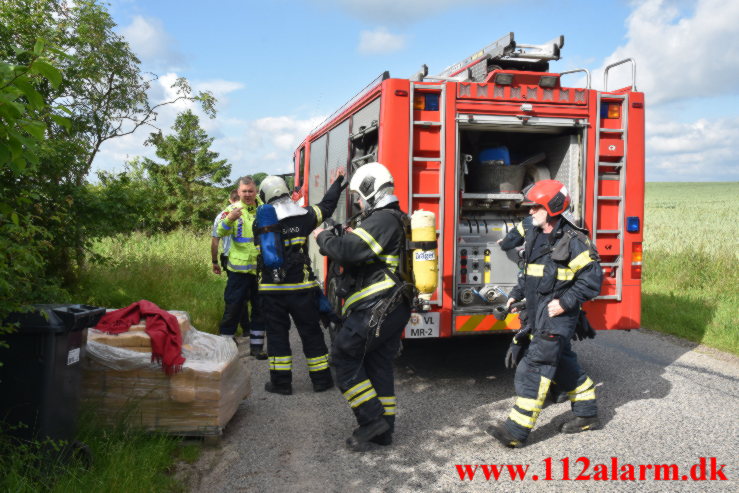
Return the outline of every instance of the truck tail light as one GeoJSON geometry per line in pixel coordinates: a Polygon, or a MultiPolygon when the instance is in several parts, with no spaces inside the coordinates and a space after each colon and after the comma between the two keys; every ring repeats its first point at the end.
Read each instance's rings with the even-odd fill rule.
{"type": "Polygon", "coordinates": [[[632,233],[636,233],[639,232],[640,228],[640,218],[637,216],[630,216],[628,217],[627,218],[627,231],[632,233]]]}
{"type": "Polygon", "coordinates": [[[621,107],[620,103],[603,103],[601,106],[601,119],[617,119],[621,117],[621,107]]]}
{"type": "Polygon", "coordinates": [[[422,110],[435,111],[439,110],[439,94],[415,94],[414,97],[414,109],[422,110]]]}
{"type": "Polygon", "coordinates": [[[632,247],[631,262],[631,275],[632,279],[641,279],[642,273],[642,260],[643,258],[642,243],[633,243],[632,247]]]}

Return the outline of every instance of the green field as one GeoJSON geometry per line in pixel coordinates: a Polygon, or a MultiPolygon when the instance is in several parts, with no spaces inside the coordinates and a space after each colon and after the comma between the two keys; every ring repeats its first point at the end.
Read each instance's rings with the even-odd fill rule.
{"type": "Polygon", "coordinates": [[[727,183],[648,183],[646,190],[642,326],[675,335],[716,348],[739,354],[739,241],[733,229],[739,222],[739,182],[727,183]]]}

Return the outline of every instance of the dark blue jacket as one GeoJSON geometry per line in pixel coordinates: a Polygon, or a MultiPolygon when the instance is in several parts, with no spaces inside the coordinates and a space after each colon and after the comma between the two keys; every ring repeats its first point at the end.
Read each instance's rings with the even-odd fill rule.
{"type": "Polygon", "coordinates": [[[573,334],[579,315],[582,303],[595,297],[599,294],[603,277],[598,255],[587,236],[564,220],[560,219],[550,235],[545,235],[541,229],[532,225],[525,229],[525,267],[519,278],[518,285],[510,292],[510,297],[519,300],[526,298],[529,317],[536,332],[544,331],[570,338],[573,334]],[[547,303],[557,298],[565,312],[557,317],[548,317],[547,303]]]}

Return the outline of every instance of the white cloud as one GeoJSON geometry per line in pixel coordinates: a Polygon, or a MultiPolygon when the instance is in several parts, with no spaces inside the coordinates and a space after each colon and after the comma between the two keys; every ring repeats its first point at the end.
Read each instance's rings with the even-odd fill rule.
{"type": "Polygon", "coordinates": [[[215,141],[214,148],[223,156],[228,158],[232,165],[232,177],[260,172],[275,173],[284,173],[292,171],[292,162],[293,152],[310,131],[324,120],[323,116],[306,119],[301,119],[291,116],[264,117],[263,118],[245,122],[245,128],[236,135],[215,141]]]}
{"type": "Polygon", "coordinates": [[[322,116],[306,119],[300,119],[289,116],[281,116],[279,117],[268,117],[259,119],[249,123],[246,135],[249,140],[269,150],[275,148],[279,151],[287,151],[290,156],[303,138],[320,123],[326,118],[322,116]]]}
{"type": "MultiPolygon", "coordinates": [[[[102,146],[94,162],[91,179],[95,179],[94,173],[98,170],[121,172],[126,161],[138,156],[156,159],[153,148],[143,145],[150,133],[159,130],[166,134],[171,133],[171,128],[178,114],[188,109],[193,111],[200,118],[200,125],[210,136],[215,138],[213,149],[220,153],[221,147],[227,151],[234,151],[233,155],[221,155],[231,162],[242,157],[236,146],[228,146],[228,135],[238,132],[246,126],[246,122],[239,119],[216,116],[215,120],[211,119],[201,111],[198,104],[187,100],[180,100],[157,109],[155,119],[148,125],[141,126],[135,133],[106,141],[102,146]]],[[[210,90],[218,100],[217,109],[221,110],[228,102],[227,95],[244,87],[242,83],[219,79],[192,82],[193,91],[210,90]]],[[[177,89],[171,86],[180,75],[175,72],[168,72],[153,81],[149,93],[149,99],[152,105],[174,100],[177,96],[177,89]]]]}
{"type": "Polygon", "coordinates": [[[161,21],[155,18],[146,18],[139,15],[135,15],[130,25],[121,28],[120,31],[144,65],[154,70],[181,70],[185,58],[176,48],[176,43],[166,31],[161,21]]]}
{"type": "Polygon", "coordinates": [[[735,143],[739,140],[739,117],[725,118],[712,120],[700,119],[694,122],[682,123],[671,121],[663,114],[658,114],[647,123],[646,150],[647,178],[651,181],[739,181],[739,159],[737,155],[735,143]]]}
{"type": "MultiPolygon", "coordinates": [[[[647,0],[637,4],[627,20],[627,42],[606,59],[604,66],[627,57],[635,58],[637,63],[637,88],[648,94],[648,100],[651,105],[687,98],[739,93],[739,2],[720,0],[701,0],[691,3],[693,10],[689,12],[679,9],[686,4],[680,0],[647,0]]],[[[612,70],[613,78],[609,83],[609,89],[629,85],[630,75],[627,67],[612,70]]],[[[595,76],[596,88],[602,79],[602,67],[595,76]]]]}
{"type": "Polygon", "coordinates": [[[385,54],[402,50],[405,46],[405,39],[402,35],[398,35],[391,33],[383,27],[371,31],[365,30],[361,31],[358,48],[358,52],[364,54],[385,54]]]}
{"type": "MultiPolygon", "coordinates": [[[[630,57],[636,60],[636,89],[645,93],[646,107],[645,149],[646,177],[648,181],[722,181],[739,179],[739,160],[735,149],[739,136],[739,119],[732,103],[723,109],[721,96],[734,98],[739,92],[739,3],[719,0],[699,0],[688,2],[681,0],[645,0],[633,3],[634,7],[626,22],[626,43],[615,50],[593,74],[593,86],[602,90],[603,70],[608,64],[630,57]],[[706,113],[725,117],[705,118],[706,113]]],[[[629,64],[611,70],[607,87],[611,90],[632,84],[629,64]]]]}
{"type": "Polygon", "coordinates": [[[218,107],[221,107],[229,93],[244,89],[244,84],[239,82],[220,79],[213,79],[202,81],[194,82],[193,85],[194,90],[199,91],[211,91],[218,100],[218,107]]]}

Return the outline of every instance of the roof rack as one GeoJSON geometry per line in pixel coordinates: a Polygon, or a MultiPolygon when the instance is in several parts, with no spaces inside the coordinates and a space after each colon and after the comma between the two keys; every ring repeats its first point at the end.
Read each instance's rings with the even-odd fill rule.
{"type": "Polygon", "coordinates": [[[564,44],[564,36],[561,35],[543,44],[517,44],[514,39],[514,33],[510,32],[498,40],[464,59],[448,67],[436,76],[428,76],[421,71],[416,77],[422,74],[423,78],[434,80],[446,80],[483,82],[490,71],[498,69],[506,69],[540,71],[548,71],[548,61],[560,59],[560,51],[564,44]]]}

